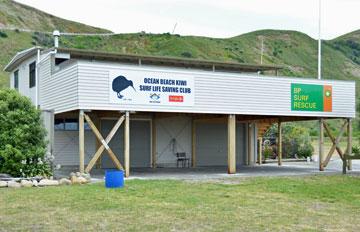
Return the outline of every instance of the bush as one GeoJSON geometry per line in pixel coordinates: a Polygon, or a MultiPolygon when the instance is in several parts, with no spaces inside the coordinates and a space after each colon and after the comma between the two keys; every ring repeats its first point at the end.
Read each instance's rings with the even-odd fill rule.
{"type": "Polygon", "coordinates": [[[5,33],[7,32],[0,31],[0,38],[6,38],[9,36],[5,33]]]}
{"type": "Polygon", "coordinates": [[[43,126],[41,118],[41,113],[35,107],[28,98],[20,95],[17,91],[8,89],[6,90],[0,90],[0,173],[7,173],[17,177],[21,176],[28,177],[39,175],[43,176],[47,176],[51,175],[51,169],[49,163],[44,160],[46,151],[46,143],[45,138],[46,132],[43,126]]]}

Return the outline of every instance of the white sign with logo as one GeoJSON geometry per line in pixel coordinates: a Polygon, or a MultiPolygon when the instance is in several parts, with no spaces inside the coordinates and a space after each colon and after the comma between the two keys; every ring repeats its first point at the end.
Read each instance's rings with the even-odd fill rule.
{"type": "Polygon", "coordinates": [[[109,89],[110,101],[111,103],[126,104],[137,104],[160,105],[183,106],[194,106],[194,81],[192,76],[183,74],[163,72],[151,71],[118,70],[109,72],[109,89]]]}

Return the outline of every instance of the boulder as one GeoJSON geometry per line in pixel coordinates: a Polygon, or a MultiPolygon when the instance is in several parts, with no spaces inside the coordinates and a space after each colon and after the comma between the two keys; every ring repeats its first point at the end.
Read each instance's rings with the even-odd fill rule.
{"type": "Polygon", "coordinates": [[[8,187],[11,188],[20,188],[21,186],[21,184],[15,181],[8,181],[7,184],[8,187]]]}
{"type": "Polygon", "coordinates": [[[71,178],[71,183],[74,184],[84,184],[88,182],[84,177],[80,176],[81,177],[73,176],[71,178]]]}
{"type": "Polygon", "coordinates": [[[33,186],[33,182],[28,180],[21,180],[20,184],[21,184],[22,187],[32,187],[33,186]]]}
{"type": "Polygon", "coordinates": [[[78,178],[78,182],[81,184],[85,184],[89,181],[87,179],[81,176],[79,177],[78,178]]]}
{"type": "Polygon", "coordinates": [[[72,184],[71,180],[70,180],[66,178],[63,178],[59,180],[59,184],[62,185],[71,185],[72,184]]]}
{"type": "Polygon", "coordinates": [[[0,173],[0,178],[11,178],[11,175],[4,173],[0,173]]]}
{"type": "Polygon", "coordinates": [[[7,187],[8,186],[7,181],[0,181],[0,188],[5,187],[7,187]]]}
{"type": "Polygon", "coordinates": [[[76,177],[80,177],[81,175],[81,173],[79,172],[77,172],[75,173],[76,177]]]}
{"type": "Polygon", "coordinates": [[[89,183],[91,181],[91,177],[89,173],[82,173],[81,176],[84,177],[89,183]]]}
{"type": "Polygon", "coordinates": [[[32,179],[32,183],[34,187],[38,187],[38,181],[34,179],[33,181],[32,179]]]}
{"type": "Polygon", "coordinates": [[[45,186],[55,186],[59,185],[59,182],[56,180],[42,179],[38,184],[38,186],[42,187],[45,186]]]}

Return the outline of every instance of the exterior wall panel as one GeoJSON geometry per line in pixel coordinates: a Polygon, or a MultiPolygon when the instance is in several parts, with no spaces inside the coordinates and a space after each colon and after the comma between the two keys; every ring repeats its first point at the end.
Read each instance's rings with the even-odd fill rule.
{"type": "Polygon", "coordinates": [[[45,70],[44,70],[47,74],[43,76],[41,81],[40,96],[40,101],[42,109],[50,110],[54,110],[55,113],[68,111],[78,109],[78,72],[77,65],[74,64],[49,76],[51,71],[50,60],[49,60],[45,70]]]}
{"type": "Polygon", "coordinates": [[[201,71],[187,71],[185,70],[144,66],[126,65],[98,62],[78,61],[79,69],[79,107],[85,109],[146,111],[169,112],[211,113],[226,114],[272,115],[293,116],[304,116],[345,117],[355,117],[355,82],[295,78],[287,78],[217,72],[201,71]],[[191,76],[195,81],[195,102],[194,106],[179,106],[171,107],[163,105],[155,105],[151,106],[147,105],[114,104],[109,102],[109,72],[112,70],[137,70],[146,73],[150,76],[154,73],[165,73],[170,76],[179,74],[191,76]],[[291,83],[317,84],[333,86],[333,112],[326,112],[291,111],[291,83]]]}

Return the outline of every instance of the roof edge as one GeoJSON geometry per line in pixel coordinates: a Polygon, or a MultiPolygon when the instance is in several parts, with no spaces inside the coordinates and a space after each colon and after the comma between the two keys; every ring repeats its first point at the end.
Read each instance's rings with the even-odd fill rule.
{"type": "Polygon", "coordinates": [[[43,50],[43,48],[39,46],[35,46],[30,48],[29,48],[16,53],[12,59],[10,61],[4,68],[3,71],[9,72],[13,71],[14,67],[17,64],[26,59],[32,56],[35,50],[36,52],[38,49],[43,50]]]}

